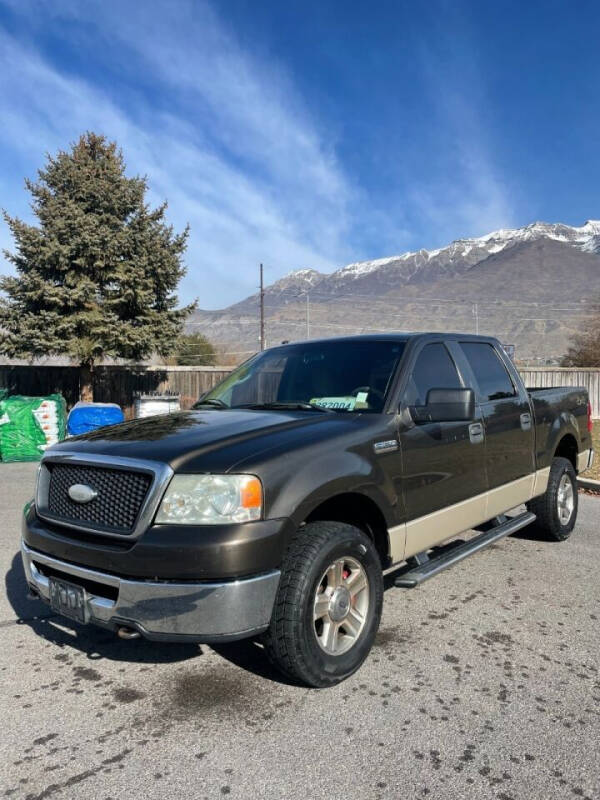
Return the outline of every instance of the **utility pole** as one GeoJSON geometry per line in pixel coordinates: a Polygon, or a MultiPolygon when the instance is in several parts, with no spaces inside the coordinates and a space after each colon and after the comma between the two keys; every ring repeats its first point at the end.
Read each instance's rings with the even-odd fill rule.
{"type": "Polygon", "coordinates": [[[265,348],[265,344],[264,315],[264,293],[263,270],[263,265],[264,264],[260,263],[260,349],[262,352],[265,348]]]}
{"type": "Polygon", "coordinates": [[[473,303],[473,305],[472,312],[475,318],[475,320],[476,334],[479,335],[479,324],[478,307],[478,303],[473,303]]]}
{"type": "Polygon", "coordinates": [[[307,291],[306,296],[306,331],[307,339],[310,339],[310,305],[309,294],[307,291]]]}

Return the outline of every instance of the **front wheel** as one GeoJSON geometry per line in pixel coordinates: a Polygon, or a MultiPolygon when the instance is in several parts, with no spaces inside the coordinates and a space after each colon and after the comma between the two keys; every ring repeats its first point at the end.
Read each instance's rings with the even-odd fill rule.
{"type": "Polygon", "coordinates": [[[552,461],[547,489],[545,494],[531,501],[527,504],[530,511],[536,514],[535,528],[543,534],[545,538],[554,541],[564,541],[569,537],[576,523],[578,508],[578,499],[576,474],[572,464],[568,459],[557,457],[552,461]]]}
{"type": "Polygon", "coordinates": [[[262,637],[268,656],[279,669],[293,679],[313,687],[327,687],[342,681],[358,669],[369,653],[379,625],[383,600],[383,579],[381,563],[372,541],[355,526],[336,522],[313,522],[299,529],[292,542],[285,560],[270,627],[262,637]]]}

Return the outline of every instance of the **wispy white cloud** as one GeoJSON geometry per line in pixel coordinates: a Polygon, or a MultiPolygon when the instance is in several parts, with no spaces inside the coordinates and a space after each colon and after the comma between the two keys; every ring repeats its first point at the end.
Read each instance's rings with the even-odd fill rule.
{"type": "Polygon", "coordinates": [[[169,200],[169,218],[178,229],[190,221],[189,272],[182,286],[182,301],[198,296],[202,307],[216,307],[232,303],[255,290],[258,262],[265,262],[270,282],[292,269],[306,267],[328,270],[362,258],[376,258],[418,246],[437,246],[457,236],[483,233],[513,221],[510,193],[496,173],[492,150],[476,104],[483,102],[475,65],[467,65],[453,78],[444,71],[441,57],[426,44],[423,48],[423,67],[435,112],[429,146],[442,156],[435,174],[428,164],[394,177],[392,165],[406,155],[389,152],[392,203],[385,196],[371,197],[338,159],[333,133],[299,92],[293,77],[276,58],[236,39],[226,22],[227,4],[218,4],[219,17],[210,5],[190,0],[148,3],[106,1],[101,4],[62,0],[47,4],[12,0],[13,12],[26,18],[29,36],[18,38],[0,31],[0,142],[13,177],[3,176],[6,190],[0,201],[12,213],[28,214],[21,178],[42,164],[44,152],[66,147],[86,129],[103,132],[122,146],[130,172],[147,174],[153,203],[169,200]],[[89,55],[89,69],[74,74],[39,45],[49,24],[71,47],[89,55]]]}
{"type": "Polygon", "coordinates": [[[448,137],[454,130],[455,140],[447,156],[450,163],[447,169],[440,173],[433,182],[424,181],[419,184],[414,184],[409,193],[413,213],[419,213],[424,221],[426,226],[435,229],[435,234],[440,244],[458,236],[463,237],[481,235],[502,227],[509,227],[515,224],[515,205],[508,187],[494,169],[493,160],[482,146],[482,140],[474,128],[467,132],[460,126],[453,125],[449,118],[446,130],[448,137]]]}
{"type": "MultiPolygon", "coordinates": [[[[63,147],[85,129],[99,130],[116,139],[123,148],[130,171],[148,174],[154,201],[169,198],[170,218],[180,227],[188,220],[192,230],[188,255],[189,272],[182,289],[186,297],[198,295],[201,305],[220,305],[235,300],[255,288],[257,262],[267,262],[273,280],[288,269],[304,266],[328,269],[352,257],[348,241],[350,204],[359,202],[360,191],[353,187],[336,160],[333,151],[294,93],[292,85],[277,64],[266,65],[247,56],[207,8],[180,3],[176,22],[166,27],[150,22],[142,4],[132,5],[128,16],[119,18],[117,6],[108,6],[102,17],[103,37],[122,40],[115,52],[121,55],[123,70],[131,67],[131,44],[146,73],[160,91],[174,94],[168,110],[159,110],[139,100],[134,109],[125,108],[104,88],[60,71],[34,49],[2,33],[0,40],[0,88],[3,99],[1,140],[4,147],[16,152],[19,161],[40,164],[43,152],[63,147]]],[[[66,17],[82,13],[81,6],[63,5],[60,12],[66,17]]]]}
{"type": "Polygon", "coordinates": [[[409,194],[413,207],[436,227],[438,236],[442,240],[448,237],[480,235],[515,223],[516,198],[513,191],[497,169],[494,156],[493,133],[483,120],[489,104],[483,76],[485,72],[478,51],[478,37],[471,29],[469,22],[454,4],[445,6],[434,24],[434,30],[419,45],[421,73],[432,113],[431,127],[435,132],[430,145],[439,168],[433,177],[413,184],[409,194]]]}

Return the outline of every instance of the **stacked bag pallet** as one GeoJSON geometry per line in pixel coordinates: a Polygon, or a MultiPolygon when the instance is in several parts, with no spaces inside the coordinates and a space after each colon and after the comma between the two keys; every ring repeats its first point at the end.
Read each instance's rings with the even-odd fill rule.
{"type": "Polygon", "coordinates": [[[64,398],[58,393],[44,397],[33,397],[15,396],[0,398],[0,460],[7,462],[24,461],[37,461],[48,447],[65,438],[66,428],[66,406],[64,398]]]}

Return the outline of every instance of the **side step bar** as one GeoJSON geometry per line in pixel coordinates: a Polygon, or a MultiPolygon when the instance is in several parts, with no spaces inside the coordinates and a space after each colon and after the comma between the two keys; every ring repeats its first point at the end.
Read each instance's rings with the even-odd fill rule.
{"type": "MultiPolygon", "coordinates": [[[[491,544],[515,532],[532,523],[536,518],[536,514],[525,512],[517,516],[506,520],[466,542],[451,548],[440,555],[426,560],[422,563],[418,563],[414,568],[398,576],[394,581],[396,587],[413,588],[447,568],[491,544]]],[[[422,557],[417,561],[423,561],[422,557]]]]}

